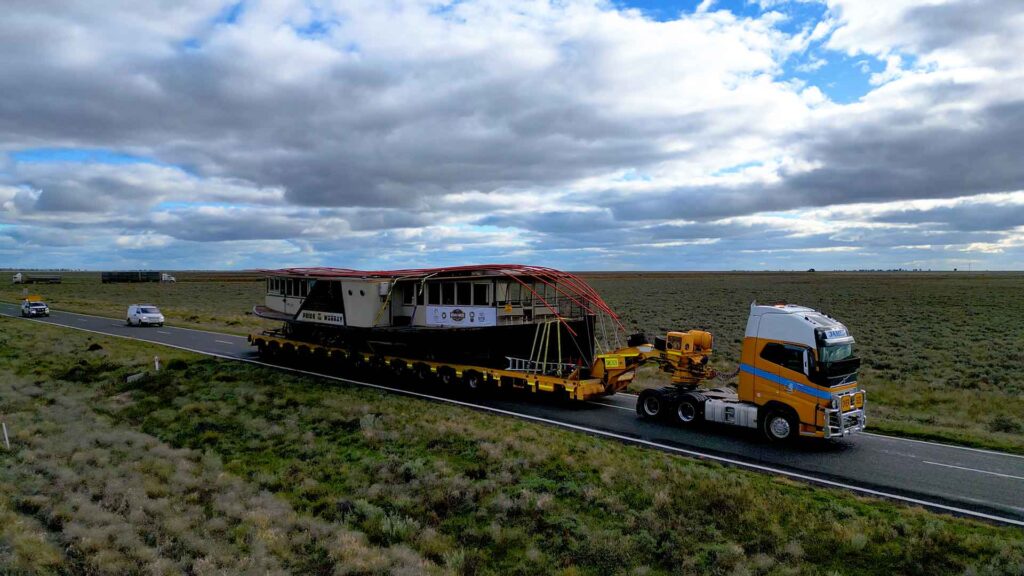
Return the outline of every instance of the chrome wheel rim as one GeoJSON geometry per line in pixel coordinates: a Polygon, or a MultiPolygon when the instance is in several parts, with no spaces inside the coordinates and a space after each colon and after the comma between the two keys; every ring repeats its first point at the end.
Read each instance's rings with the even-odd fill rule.
{"type": "Polygon", "coordinates": [[[643,408],[646,414],[650,416],[654,416],[658,415],[661,409],[660,402],[658,398],[652,396],[645,399],[643,403],[643,408]]]}
{"type": "Polygon", "coordinates": [[[791,428],[789,422],[783,417],[777,416],[772,418],[769,425],[769,430],[774,437],[781,439],[787,438],[791,432],[791,428]]]}

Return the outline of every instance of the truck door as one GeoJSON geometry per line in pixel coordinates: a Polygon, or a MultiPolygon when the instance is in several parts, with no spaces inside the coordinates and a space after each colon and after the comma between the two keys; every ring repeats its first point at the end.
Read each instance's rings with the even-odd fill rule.
{"type": "Polygon", "coordinates": [[[777,342],[767,341],[759,339],[758,343],[762,345],[761,349],[755,360],[756,376],[754,389],[755,403],[763,404],[771,400],[775,400],[779,398],[781,364],[784,353],[784,345],[777,342]]]}
{"type": "Polygon", "coordinates": [[[813,390],[808,378],[810,357],[811,351],[806,347],[788,344],[783,347],[780,371],[782,385],[779,389],[779,399],[796,410],[802,423],[814,424],[818,401],[816,397],[808,394],[808,390],[813,390]]]}

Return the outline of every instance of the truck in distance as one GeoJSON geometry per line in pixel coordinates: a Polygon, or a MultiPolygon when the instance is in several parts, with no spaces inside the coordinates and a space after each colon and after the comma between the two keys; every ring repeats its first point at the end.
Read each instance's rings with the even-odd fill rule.
{"type": "Polygon", "coordinates": [[[150,282],[160,282],[162,279],[162,273],[158,271],[111,271],[107,272],[101,272],[101,283],[127,283],[150,282]]]}
{"type": "Polygon", "coordinates": [[[61,274],[32,274],[19,272],[13,275],[12,282],[14,284],[34,284],[38,283],[47,284],[60,284],[62,280],[61,274]]]}

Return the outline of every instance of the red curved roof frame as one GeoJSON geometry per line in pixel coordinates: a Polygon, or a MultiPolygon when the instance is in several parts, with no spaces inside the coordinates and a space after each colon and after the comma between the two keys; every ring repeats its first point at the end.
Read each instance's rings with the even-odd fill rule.
{"type": "Polygon", "coordinates": [[[605,314],[613,320],[620,330],[625,330],[618,316],[592,287],[581,278],[573,274],[547,267],[516,264],[486,264],[449,267],[391,270],[369,271],[328,267],[288,268],[276,270],[261,270],[269,274],[311,277],[318,278],[378,278],[395,279],[424,278],[449,273],[481,271],[495,273],[510,277],[529,289],[535,299],[540,301],[572,332],[568,325],[553,306],[536,292],[531,285],[521,280],[519,276],[528,276],[539,280],[545,285],[554,287],[556,293],[563,296],[592,314],[605,314]]]}

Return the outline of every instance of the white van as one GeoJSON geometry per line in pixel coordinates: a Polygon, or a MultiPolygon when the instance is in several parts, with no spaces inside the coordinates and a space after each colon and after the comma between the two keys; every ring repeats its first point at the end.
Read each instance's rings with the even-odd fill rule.
{"type": "Polygon", "coordinates": [[[148,325],[163,326],[165,319],[163,315],[156,306],[149,304],[133,304],[128,307],[126,324],[130,326],[137,326],[148,325]]]}

